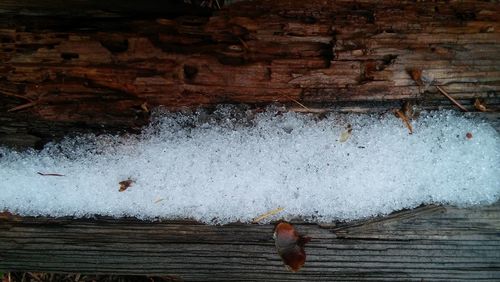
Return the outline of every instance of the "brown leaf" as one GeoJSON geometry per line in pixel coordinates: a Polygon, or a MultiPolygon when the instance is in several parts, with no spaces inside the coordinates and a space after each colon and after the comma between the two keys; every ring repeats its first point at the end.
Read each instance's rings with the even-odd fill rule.
{"type": "Polygon", "coordinates": [[[474,104],[475,109],[479,111],[484,112],[488,111],[488,110],[483,102],[480,101],[480,99],[476,98],[474,104]]]}
{"type": "Polygon", "coordinates": [[[275,240],[275,243],[278,253],[282,259],[288,269],[293,272],[297,271],[304,265],[306,258],[304,247],[311,239],[310,237],[304,237],[298,234],[295,229],[290,223],[285,222],[281,222],[276,225],[273,236],[275,240]]]}
{"type": "Polygon", "coordinates": [[[416,83],[417,85],[421,86],[423,85],[422,76],[422,70],[420,69],[412,69],[408,71],[411,77],[416,83]]]}
{"type": "Polygon", "coordinates": [[[134,182],[133,180],[129,178],[129,179],[119,182],[120,188],[119,187],[119,192],[122,192],[129,188],[134,182]]]}
{"type": "Polygon", "coordinates": [[[405,101],[402,106],[401,109],[401,111],[405,114],[408,119],[409,120],[413,120],[414,118],[418,118],[419,114],[419,110],[415,107],[414,103],[412,103],[409,101],[405,101]]]}

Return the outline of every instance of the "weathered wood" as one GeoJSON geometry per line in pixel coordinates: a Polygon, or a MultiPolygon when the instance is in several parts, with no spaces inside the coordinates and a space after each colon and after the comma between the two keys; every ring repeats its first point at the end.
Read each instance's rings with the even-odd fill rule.
{"type": "Polygon", "coordinates": [[[500,5],[493,2],[467,1],[440,2],[364,1],[242,1],[218,11],[189,8],[181,1],[145,1],[9,0],[0,2],[0,117],[3,123],[0,129],[0,139],[48,140],[51,134],[34,126],[23,129],[17,137],[12,137],[17,123],[48,122],[64,131],[72,124],[88,127],[130,128],[147,123],[148,114],[141,105],[151,107],[161,105],[174,109],[229,103],[265,104],[277,101],[292,103],[294,99],[311,106],[355,102],[413,100],[423,103],[451,105],[432,85],[439,85],[470,110],[474,98],[481,96],[492,109],[500,105],[500,5]],[[418,69],[422,74],[417,81],[409,74],[418,69]]]}
{"type": "Polygon", "coordinates": [[[307,260],[304,268],[299,273],[291,273],[286,270],[277,254],[272,237],[273,226],[233,224],[221,226],[210,226],[188,221],[172,221],[148,222],[131,219],[115,219],[103,218],[89,219],[20,217],[4,215],[0,218],[0,270],[165,275],[173,275],[189,281],[259,280],[274,281],[350,281],[369,280],[398,281],[499,281],[500,274],[500,202],[490,206],[468,209],[445,206],[427,206],[375,219],[356,222],[318,225],[299,223],[294,224],[298,231],[312,237],[312,241],[306,246],[307,260]]]}

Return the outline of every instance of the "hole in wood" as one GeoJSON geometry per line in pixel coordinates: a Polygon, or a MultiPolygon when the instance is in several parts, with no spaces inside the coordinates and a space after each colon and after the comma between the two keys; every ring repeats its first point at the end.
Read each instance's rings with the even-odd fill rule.
{"type": "Polygon", "coordinates": [[[119,53],[127,51],[129,47],[129,43],[127,39],[122,39],[124,40],[101,40],[100,43],[107,49],[111,52],[114,53],[119,53]]]}
{"type": "Polygon", "coordinates": [[[390,65],[394,63],[398,56],[397,55],[389,54],[387,55],[385,55],[382,59],[384,65],[386,66],[390,65]]]}
{"type": "Polygon", "coordinates": [[[68,52],[64,52],[60,55],[64,60],[68,60],[77,59],[79,58],[79,54],[75,53],[68,52]]]}
{"type": "Polygon", "coordinates": [[[184,76],[186,79],[191,80],[195,78],[198,72],[198,71],[197,67],[188,65],[184,65],[184,76]]]}

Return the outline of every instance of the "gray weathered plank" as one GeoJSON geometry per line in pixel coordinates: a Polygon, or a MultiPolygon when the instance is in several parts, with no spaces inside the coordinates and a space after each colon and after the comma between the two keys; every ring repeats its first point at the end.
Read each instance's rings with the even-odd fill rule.
{"type": "Polygon", "coordinates": [[[263,225],[235,224],[216,226],[205,225],[190,221],[167,221],[149,222],[132,219],[113,219],[107,218],[85,219],[2,216],[0,220],[0,270],[166,275],[174,275],[187,281],[262,280],[286,281],[331,280],[438,281],[442,280],[493,281],[500,279],[500,202],[487,207],[459,208],[447,206],[427,206],[374,219],[350,223],[320,224],[295,223],[297,230],[314,238],[306,248],[308,256],[305,267],[299,273],[291,273],[286,270],[276,252],[272,238],[273,226],[268,224],[263,225]]]}

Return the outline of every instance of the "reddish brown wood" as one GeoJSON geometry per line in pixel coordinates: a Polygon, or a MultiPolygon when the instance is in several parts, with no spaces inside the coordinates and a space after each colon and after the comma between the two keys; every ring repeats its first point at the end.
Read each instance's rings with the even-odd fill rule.
{"type": "MultiPolygon", "coordinates": [[[[441,2],[361,1],[242,1],[213,12],[188,9],[180,4],[169,10],[166,3],[150,0],[134,4],[117,1],[8,0],[0,2],[0,118],[9,129],[0,128],[0,140],[17,128],[15,123],[35,120],[52,122],[61,128],[74,123],[93,127],[102,125],[113,128],[130,128],[144,124],[149,116],[142,105],[150,107],[162,105],[172,109],[230,103],[264,104],[279,101],[293,104],[297,101],[309,106],[368,101],[396,101],[410,98],[422,103],[449,104],[433,85],[438,85],[458,101],[470,109],[475,98],[483,98],[488,106],[496,107],[500,102],[500,5],[492,2],[466,1],[441,2]],[[417,82],[410,74],[416,71],[421,74],[417,82]]],[[[27,133],[41,131],[33,126],[27,133]]]]}

